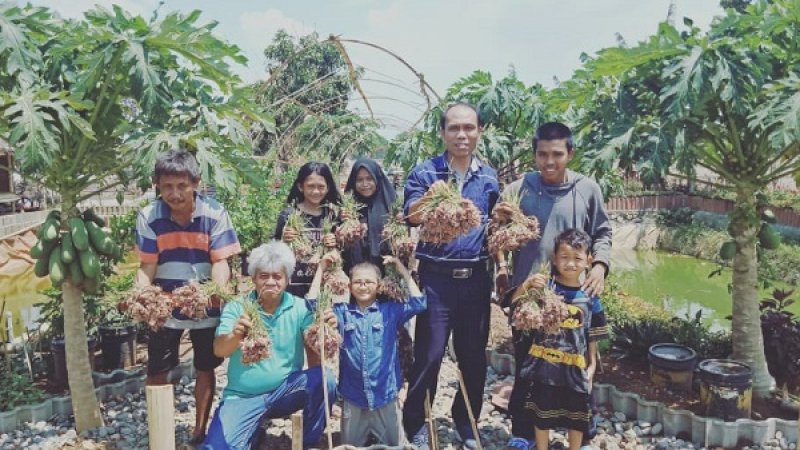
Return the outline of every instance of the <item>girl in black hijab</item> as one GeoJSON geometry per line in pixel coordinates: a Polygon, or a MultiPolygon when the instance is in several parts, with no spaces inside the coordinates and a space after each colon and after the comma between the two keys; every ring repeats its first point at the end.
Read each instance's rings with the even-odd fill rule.
{"type": "Polygon", "coordinates": [[[384,225],[390,220],[391,208],[396,198],[396,194],[392,184],[376,161],[366,158],[360,158],[353,165],[345,187],[345,192],[352,192],[356,200],[367,206],[360,210],[360,221],[367,224],[367,236],[344,252],[344,268],[347,273],[356,264],[363,262],[371,262],[379,267],[382,267],[381,251],[383,238],[382,234],[384,225]]]}

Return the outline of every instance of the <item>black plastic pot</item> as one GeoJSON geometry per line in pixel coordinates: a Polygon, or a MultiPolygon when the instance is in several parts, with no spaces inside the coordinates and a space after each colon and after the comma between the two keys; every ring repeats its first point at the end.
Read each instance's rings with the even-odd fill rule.
{"type": "Polygon", "coordinates": [[[692,349],[683,345],[668,343],[652,345],[649,349],[650,374],[651,380],[655,385],[662,386],[670,389],[681,390],[690,392],[692,388],[693,374],[697,357],[696,352],[692,349]]]}
{"type": "Polygon", "coordinates": [[[99,326],[98,330],[100,338],[100,345],[103,361],[103,368],[109,371],[120,368],[124,369],[134,366],[136,361],[136,342],[137,330],[135,325],[130,324],[119,326],[99,326]]]}
{"type": "Polygon", "coordinates": [[[701,403],[707,416],[719,417],[727,421],[750,417],[752,402],[752,370],[748,365],[734,360],[718,359],[709,359],[701,362],[698,366],[701,390],[701,403]]]}
{"type": "MultiPolygon", "coordinates": [[[[68,387],[68,375],[65,354],[65,341],[63,336],[56,336],[51,342],[50,347],[52,366],[50,372],[49,379],[50,387],[55,390],[59,391],[64,390],[68,387]]],[[[95,367],[94,360],[94,353],[97,347],[97,340],[93,335],[86,338],[89,352],[89,360],[92,371],[95,367]]]]}

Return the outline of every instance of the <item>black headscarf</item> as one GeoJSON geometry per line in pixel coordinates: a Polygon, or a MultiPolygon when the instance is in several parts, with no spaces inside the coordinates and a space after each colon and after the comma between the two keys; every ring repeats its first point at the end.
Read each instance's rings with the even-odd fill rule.
{"type": "Polygon", "coordinates": [[[366,210],[361,210],[362,221],[368,223],[368,235],[366,239],[369,246],[369,257],[379,260],[381,255],[380,250],[381,246],[383,225],[388,221],[391,208],[396,198],[394,187],[377,162],[368,158],[359,158],[353,165],[345,187],[345,192],[352,192],[357,201],[366,205],[366,210]],[[369,198],[362,197],[356,190],[356,180],[358,172],[363,168],[374,178],[376,185],[376,192],[369,198]]]}

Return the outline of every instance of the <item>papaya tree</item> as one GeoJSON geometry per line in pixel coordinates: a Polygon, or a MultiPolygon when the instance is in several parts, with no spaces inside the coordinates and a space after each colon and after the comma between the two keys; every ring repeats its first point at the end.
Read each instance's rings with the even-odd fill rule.
{"type": "Polygon", "coordinates": [[[229,64],[246,62],[238,48],[219,39],[213,32],[216,23],[199,24],[199,10],[187,15],[171,13],[161,17],[155,12],[149,20],[129,14],[115,5],[112,11],[99,7],[86,12],[81,20],[60,19],[46,8],[1,4],[0,9],[0,135],[14,147],[21,172],[57,193],[61,200],[60,212],[50,215],[41,232],[40,274],[49,273],[52,281],[63,290],[64,326],[69,384],[78,431],[101,425],[102,419],[94,391],[88,357],[82,295],[96,286],[96,253],[115,253],[89,212],[79,210],[79,205],[101,192],[124,187],[136,181],[148,186],[157,152],[179,145],[193,150],[207,179],[211,178],[219,186],[232,185],[231,168],[249,168],[250,136],[254,126],[270,130],[270,121],[251,104],[252,93],[238,87],[240,80],[232,73],[229,64]],[[73,251],[71,259],[63,249],[70,247],[73,251]]]}
{"type": "MultiPolygon", "coordinates": [[[[662,24],[658,34],[637,46],[606,49],[585,66],[589,81],[599,85],[610,82],[619,94],[621,108],[586,108],[577,122],[593,127],[600,132],[585,132],[582,146],[604,150],[593,157],[636,154],[648,168],[664,175],[671,172],[684,177],[696,166],[714,175],[703,182],[735,194],[735,206],[730,215],[729,232],[734,243],[732,286],[733,315],[732,319],[733,357],[750,365],[753,370],[754,393],[765,397],[773,383],[765,361],[758,300],[757,256],[759,245],[767,248],[775,245],[774,235],[765,232],[760,194],[771,183],[781,178],[800,174],[800,78],[800,50],[796,33],[800,26],[800,4],[790,0],[759,0],[740,10],[731,8],[714,20],[708,32],[703,33],[687,18],[684,22],[688,29],[680,32],[668,24],[662,24]],[[654,146],[652,135],[659,137],[654,146]]],[[[584,161],[589,167],[598,165],[590,156],[584,161]]]]}

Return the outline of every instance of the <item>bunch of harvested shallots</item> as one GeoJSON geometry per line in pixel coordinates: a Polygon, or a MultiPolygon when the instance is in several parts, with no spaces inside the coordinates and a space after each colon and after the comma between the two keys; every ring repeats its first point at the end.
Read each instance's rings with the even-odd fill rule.
{"type": "Polygon", "coordinates": [[[351,247],[355,243],[363,239],[367,233],[367,224],[360,221],[359,214],[359,210],[365,206],[357,201],[352,193],[345,193],[342,197],[342,202],[340,207],[340,215],[347,218],[337,227],[335,233],[337,242],[341,248],[351,247]]]}
{"type": "Polygon", "coordinates": [[[490,253],[495,254],[499,252],[507,252],[516,250],[526,243],[540,237],[539,223],[537,218],[533,216],[526,216],[520,208],[520,204],[522,193],[509,196],[505,201],[512,206],[511,216],[509,221],[503,224],[492,223],[490,227],[490,232],[487,241],[487,246],[490,253]]]}
{"type": "Polygon", "coordinates": [[[132,290],[130,294],[122,303],[121,307],[128,312],[135,322],[141,322],[147,324],[152,330],[156,331],[161,328],[164,324],[171,316],[173,308],[172,298],[158,286],[152,285],[132,290]]]}
{"type": "Polygon", "coordinates": [[[290,228],[297,233],[296,237],[288,244],[295,254],[297,261],[305,261],[311,257],[314,253],[314,242],[307,236],[306,229],[306,221],[302,213],[299,208],[295,207],[289,215],[288,215],[284,229],[290,228]]]}
{"type": "Polygon", "coordinates": [[[472,201],[462,197],[455,183],[447,183],[443,181],[436,181],[425,195],[427,200],[421,211],[422,225],[420,233],[420,240],[435,244],[443,244],[451,242],[457,237],[480,225],[481,221],[480,211],[472,201]]]}
{"type": "Polygon", "coordinates": [[[408,284],[406,280],[393,264],[385,265],[385,275],[380,281],[378,287],[378,293],[389,299],[404,302],[408,300],[410,294],[408,284]]]}
{"type": "Polygon", "coordinates": [[[324,313],[330,310],[333,298],[332,292],[328,289],[323,287],[320,292],[317,301],[314,323],[304,332],[304,338],[306,345],[319,351],[327,361],[331,361],[338,355],[339,349],[342,339],[336,328],[330,326],[324,319],[324,313]]]}
{"type": "Polygon", "coordinates": [[[323,289],[327,289],[337,298],[349,294],[349,278],[343,270],[343,262],[340,252],[333,250],[324,255],[330,260],[330,264],[326,268],[322,280],[322,285],[323,289]]]}
{"type": "Polygon", "coordinates": [[[272,344],[268,331],[261,318],[260,311],[261,307],[257,302],[244,299],[241,303],[245,312],[251,322],[251,326],[243,340],[240,342],[241,354],[241,362],[244,364],[252,364],[270,357],[272,352],[272,344]]]}
{"type": "MultiPolygon", "coordinates": [[[[541,331],[547,334],[556,334],[560,331],[563,321],[569,317],[569,312],[563,296],[556,293],[546,284],[542,289],[530,289],[515,299],[516,305],[512,318],[512,327],[522,331],[541,331]]],[[[549,273],[549,264],[545,263],[539,273],[549,273]]]]}

